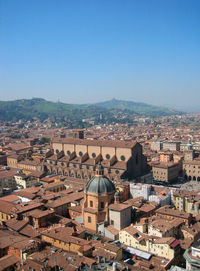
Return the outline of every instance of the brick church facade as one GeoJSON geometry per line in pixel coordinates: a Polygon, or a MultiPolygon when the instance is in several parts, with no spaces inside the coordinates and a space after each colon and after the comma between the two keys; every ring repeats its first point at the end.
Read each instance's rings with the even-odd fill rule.
{"type": "Polygon", "coordinates": [[[63,138],[54,138],[51,143],[52,155],[47,158],[44,166],[46,171],[50,174],[55,174],[88,180],[92,178],[95,174],[96,167],[100,161],[104,169],[104,174],[111,180],[118,180],[121,178],[133,179],[139,177],[147,172],[147,167],[146,158],[142,153],[142,146],[135,141],[88,140],[84,139],[84,135],[82,131],[74,131],[73,137],[63,138]]]}

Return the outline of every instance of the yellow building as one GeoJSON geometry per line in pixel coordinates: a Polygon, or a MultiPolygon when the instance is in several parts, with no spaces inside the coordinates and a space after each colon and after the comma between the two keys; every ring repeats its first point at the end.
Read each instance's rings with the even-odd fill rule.
{"type": "Polygon", "coordinates": [[[175,191],[173,195],[173,201],[175,208],[181,211],[185,211],[187,213],[194,214],[192,215],[200,214],[200,201],[199,196],[196,192],[192,191],[181,191],[177,190],[179,191],[175,191]]]}
{"type": "Polygon", "coordinates": [[[88,256],[91,255],[92,249],[90,245],[89,241],[88,241],[76,236],[72,236],[74,235],[74,229],[69,227],[62,227],[54,229],[53,229],[42,233],[41,237],[42,241],[44,241],[51,244],[51,245],[64,250],[76,253],[80,255],[88,256]]]}
{"type": "Polygon", "coordinates": [[[11,202],[7,202],[2,200],[0,200],[0,225],[4,224],[2,223],[4,222],[10,219],[11,219],[13,210],[14,210],[15,204],[11,202]]]}
{"type": "Polygon", "coordinates": [[[132,226],[122,229],[119,233],[119,241],[124,244],[131,247],[150,253],[160,257],[163,257],[169,260],[177,259],[180,254],[180,246],[179,241],[172,237],[161,238],[154,236],[149,236],[140,232],[132,226]]]}
{"type": "Polygon", "coordinates": [[[93,241],[94,250],[93,251],[93,256],[98,257],[96,258],[100,257],[104,258],[109,261],[120,261],[122,258],[123,257],[122,252],[122,248],[119,247],[113,244],[109,243],[101,243],[101,241],[93,241]]]}

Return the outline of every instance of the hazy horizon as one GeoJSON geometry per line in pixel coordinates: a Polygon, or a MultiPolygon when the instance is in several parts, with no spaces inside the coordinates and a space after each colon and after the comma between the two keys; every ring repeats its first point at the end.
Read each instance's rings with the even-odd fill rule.
{"type": "Polygon", "coordinates": [[[26,98],[39,97],[52,101],[61,101],[67,103],[80,104],[101,102],[115,98],[121,100],[140,102],[158,106],[177,108],[199,107],[200,101],[200,13],[200,2],[196,0],[189,1],[185,0],[126,0],[78,1],[32,0],[27,1],[23,0],[14,1],[8,0],[0,0],[0,7],[0,96],[0,100],[13,100],[26,98]]]}
{"type": "Polygon", "coordinates": [[[149,105],[155,106],[168,108],[170,109],[174,109],[179,111],[183,111],[186,113],[200,113],[200,106],[193,106],[187,105],[189,106],[183,106],[179,105],[177,106],[173,106],[165,104],[166,105],[153,104],[145,103],[141,101],[128,100],[124,99],[119,99],[115,97],[107,100],[100,100],[88,103],[78,103],[74,102],[74,103],[69,102],[65,102],[61,100],[50,100],[44,97],[31,97],[29,98],[21,98],[17,99],[1,100],[0,101],[11,101],[27,99],[43,99],[50,102],[59,102],[68,104],[83,105],[91,105],[100,103],[110,101],[114,99],[116,100],[132,102],[139,103],[143,103],[149,105]]]}

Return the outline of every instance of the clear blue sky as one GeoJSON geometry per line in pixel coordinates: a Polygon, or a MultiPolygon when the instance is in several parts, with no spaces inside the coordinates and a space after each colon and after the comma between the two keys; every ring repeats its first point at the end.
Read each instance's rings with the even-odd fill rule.
{"type": "Polygon", "coordinates": [[[0,100],[9,100],[19,98],[41,97],[54,101],[58,100],[71,103],[81,103],[101,101],[114,98],[137,101],[158,105],[200,105],[200,0],[47,0],[0,0],[0,100]]]}

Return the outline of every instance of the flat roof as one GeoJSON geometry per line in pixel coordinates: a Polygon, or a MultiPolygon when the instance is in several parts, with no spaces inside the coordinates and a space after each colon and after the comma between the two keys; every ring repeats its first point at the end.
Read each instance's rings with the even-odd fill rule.
{"type": "Polygon", "coordinates": [[[152,256],[152,254],[145,252],[135,248],[129,247],[127,247],[126,250],[126,252],[130,252],[129,253],[134,255],[136,254],[137,256],[146,260],[149,260],[152,256]]]}

